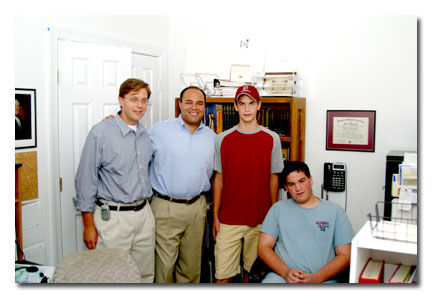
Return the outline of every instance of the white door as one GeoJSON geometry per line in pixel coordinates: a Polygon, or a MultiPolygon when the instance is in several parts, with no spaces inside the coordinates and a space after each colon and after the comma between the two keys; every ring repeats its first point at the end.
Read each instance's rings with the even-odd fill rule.
{"type": "Polygon", "coordinates": [[[81,214],[76,211],[72,201],[75,191],[74,178],[80,159],[82,149],[89,131],[94,124],[101,121],[106,115],[114,115],[119,111],[118,98],[118,90],[121,83],[126,79],[132,77],[140,78],[149,83],[152,93],[149,107],[145,116],[142,120],[147,128],[161,120],[162,106],[160,86],[161,70],[159,58],[140,54],[132,54],[130,49],[119,47],[67,41],[58,41],[58,58],[59,80],[58,84],[59,130],[59,170],[62,181],[62,190],[60,194],[61,242],[63,257],[77,251],[86,249],[83,239],[83,228],[81,214]]]}
{"type": "Polygon", "coordinates": [[[89,131],[94,124],[100,122],[107,115],[116,114],[119,109],[118,98],[118,90],[121,83],[131,75],[131,50],[126,48],[58,40],[58,77],[59,149],[59,170],[62,183],[62,190],[60,194],[61,229],[63,257],[86,248],[83,241],[83,231],[81,214],[76,212],[71,198],[75,196],[74,179],[79,162],[82,149],[89,131]]]}
{"type": "Polygon", "coordinates": [[[132,77],[141,79],[147,83],[148,83],[151,91],[151,95],[149,103],[145,114],[141,120],[141,122],[146,128],[150,128],[154,124],[162,120],[163,103],[162,102],[160,86],[160,80],[161,76],[160,71],[160,58],[136,53],[132,53],[132,77]]]}

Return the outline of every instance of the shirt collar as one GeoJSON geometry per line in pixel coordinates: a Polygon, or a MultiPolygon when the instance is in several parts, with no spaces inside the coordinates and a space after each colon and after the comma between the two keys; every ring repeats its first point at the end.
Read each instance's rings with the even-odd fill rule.
{"type": "MultiPolygon", "coordinates": [[[[182,118],[181,114],[180,114],[177,119],[179,120],[177,120],[179,124],[179,125],[184,127],[188,129],[188,131],[190,131],[189,129],[182,118]]],[[[205,125],[204,125],[202,120],[201,119],[199,127],[196,129],[198,130],[202,129],[205,125]]]]}
{"type": "MultiPolygon", "coordinates": [[[[131,130],[131,129],[118,114],[114,118],[123,136],[126,136],[131,130]]],[[[137,135],[141,134],[144,130],[144,128],[138,120],[136,132],[137,135]]]]}

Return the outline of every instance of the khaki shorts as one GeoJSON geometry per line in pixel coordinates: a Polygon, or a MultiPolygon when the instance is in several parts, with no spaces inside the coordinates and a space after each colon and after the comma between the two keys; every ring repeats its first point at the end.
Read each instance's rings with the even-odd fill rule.
{"type": "Polygon", "coordinates": [[[261,225],[254,226],[238,225],[232,225],[220,224],[220,233],[216,236],[215,257],[215,268],[216,272],[215,275],[216,279],[224,279],[233,277],[241,272],[240,263],[240,257],[242,249],[242,239],[244,239],[243,246],[243,259],[244,269],[250,273],[251,268],[257,257],[257,247],[260,230],[261,225]]]}

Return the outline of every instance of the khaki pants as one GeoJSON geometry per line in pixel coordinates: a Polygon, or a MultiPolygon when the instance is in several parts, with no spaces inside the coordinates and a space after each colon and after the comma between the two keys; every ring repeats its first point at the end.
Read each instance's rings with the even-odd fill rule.
{"type": "MultiPolygon", "coordinates": [[[[155,225],[154,219],[149,202],[147,202],[146,206],[142,209],[138,211],[110,211],[110,219],[107,221],[102,220],[100,207],[96,205],[94,215],[94,221],[98,234],[97,248],[118,248],[129,252],[137,265],[141,275],[141,282],[148,283],[152,283],[154,279],[154,269],[155,225]]],[[[118,203],[112,203],[114,206],[118,203]]]]}
{"type": "Polygon", "coordinates": [[[220,224],[220,233],[216,236],[215,255],[215,275],[216,279],[224,279],[233,277],[241,272],[240,263],[240,256],[243,249],[243,268],[249,273],[257,257],[257,247],[261,225],[253,226],[220,224]],[[242,246],[242,238],[243,240],[243,247],[242,246]]]}
{"type": "Polygon", "coordinates": [[[200,279],[202,244],[205,226],[206,210],[206,203],[205,196],[203,194],[197,201],[190,205],[172,202],[153,196],[151,206],[155,218],[156,228],[155,283],[198,283],[200,279]]]}

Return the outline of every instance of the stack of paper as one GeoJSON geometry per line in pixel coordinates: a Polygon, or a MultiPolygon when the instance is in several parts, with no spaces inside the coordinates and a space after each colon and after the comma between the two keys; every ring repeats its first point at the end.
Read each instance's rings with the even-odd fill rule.
{"type": "Polygon", "coordinates": [[[410,203],[417,204],[417,153],[413,152],[406,152],[404,156],[404,160],[399,166],[399,170],[397,174],[393,174],[392,183],[392,196],[397,197],[404,203],[410,203]]]}
{"type": "Polygon", "coordinates": [[[219,79],[215,79],[214,82],[214,88],[215,92],[214,92],[213,96],[218,97],[216,96],[227,97],[235,97],[235,96],[237,89],[245,84],[244,82],[234,81],[225,80],[219,79]]]}
{"type": "Polygon", "coordinates": [[[403,190],[405,188],[412,189],[417,189],[417,154],[415,153],[405,153],[403,163],[399,165],[399,178],[400,186],[403,190]]]}

